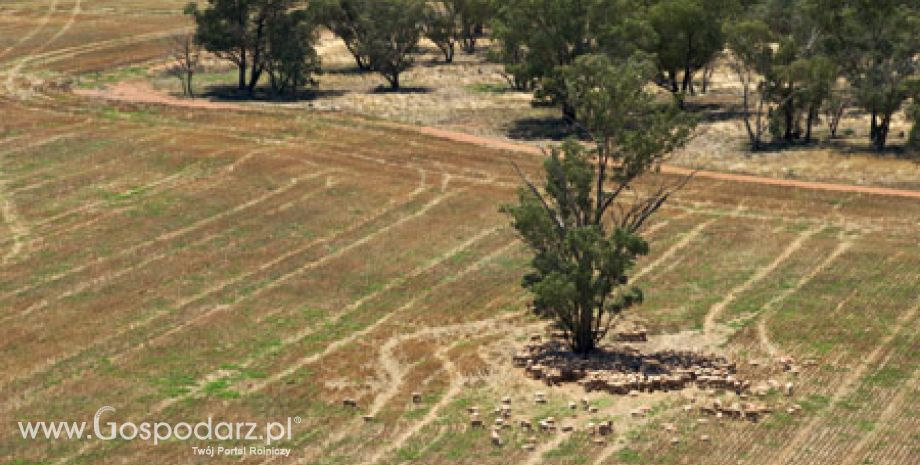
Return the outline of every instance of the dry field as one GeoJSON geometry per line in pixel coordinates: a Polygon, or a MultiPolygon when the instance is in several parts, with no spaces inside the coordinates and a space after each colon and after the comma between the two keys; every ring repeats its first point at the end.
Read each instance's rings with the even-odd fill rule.
{"type": "Polygon", "coordinates": [[[265,107],[229,111],[105,102],[24,84],[56,75],[151,60],[163,34],[186,25],[172,12],[180,1],[6,1],[0,12],[0,154],[0,464],[194,464],[235,462],[249,464],[752,464],[920,464],[920,247],[920,204],[918,200],[696,179],[646,228],[653,249],[636,271],[649,299],[628,318],[643,322],[654,334],[647,346],[707,350],[731,357],[746,378],[795,383],[793,397],[769,394],[778,411],[759,423],[708,420],[681,408],[712,398],[696,390],[617,397],[592,392],[598,414],[572,413],[566,405],[585,395],[577,389],[543,387],[510,366],[513,353],[544,324],[526,315],[519,280],[528,257],[496,208],[513,198],[517,184],[509,159],[535,174],[540,161],[531,155],[462,144],[363,118],[302,108],[265,107]],[[297,416],[292,437],[275,445],[294,449],[290,458],[212,458],[192,455],[193,442],[26,440],[19,435],[18,420],[88,420],[103,405],[115,406],[117,421],[272,421],[297,416]],[[505,446],[493,447],[487,431],[467,428],[466,407],[478,405],[488,418],[503,396],[511,396],[515,418],[560,417],[577,424],[575,433],[538,434],[536,451],[521,448],[529,435],[515,428],[504,434],[505,446]],[[615,434],[599,446],[582,430],[588,421],[613,420],[615,434]],[[771,361],[782,354],[818,362],[794,377],[771,361]],[[652,407],[648,416],[633,419],[628,412],[640,406],[652,407]],[[533,392],[546,391],[550,402],[535,406],[533,392]],[[357,400],[358,409],[342,407],[344,397],[357,400]],[[788,415],[784,408],[795,403],[803,410],[788,415]]]}

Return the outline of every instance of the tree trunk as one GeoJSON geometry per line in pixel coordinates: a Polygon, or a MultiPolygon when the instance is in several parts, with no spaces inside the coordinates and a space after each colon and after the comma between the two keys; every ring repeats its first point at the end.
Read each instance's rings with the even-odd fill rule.
{"type": "Polygon", "coordinates": [[[812,128],[816,111],[814,106],[809,106],[808,113],[806,123],[806,127],[805,142],[810,144],[812,136],[812,128]]]}
{"type": "Polygon", "coordinates": [[[188,71],[186,80],[187,94],[190,97],[194,97],[192,82],[194,73],[192,71],[188,71]]]}
{"type": "Polygon", "coordinates": [[[238,78],[238,90],[243,91],[246,87],[246,82],[247,60],[246,51],[244,47],[240,51],[240,61],[238,65],[239,69],[238,78]]]}
{"type": "Polygon", "coordinates": [[[870,124],[870,140],[876,141],[877,137],[878,127],[877,114],[877,110],[872,110],[870,124]]]}
{"type": "Polygon", "coordinates": [[[445,62],[449,64],[453,62],[455,51],[455,46],[453,42],[451,42],[442,50],[445,56],[445,62]]]}
{"type": "Polygon", "coordinates": [[[712,68],[711,62],[705,66],[703,70],[702,83],[701,93],[706,94],[708,90],[710,75],[712,68]]]}
{"type": "Polygon", "coordinates": [[[886,148],[888,133],[889,133],[891,116],[890,113],[882,116],[881,122],[877,126],[875,130],[874,146],[877,151],[882,151],[886,148]]]}
{"type": "Polygon", "coordinates": [[[571,336],[572,340],[572,348],[573,352],[586,358],[591,353],[595,350],[596,346],[595,336],[593,328],[593,309],[589,306],[580,308],[579,321],[571,336]]]}
{"type": "Polygon", "coordinates": [[[261,67],[257,68],[254,63],[250,76],[250,80],[247,89],[249,95],[251,98],[254,94],[255,89],[261,77],[262,71],[261,67]]]}
{"type": "Polygon", "coordinates": [[[385,77],[388,81],[392,90],[400,90],[400,81],[398,72],[392,72],[394,73],[385,74],[385,77]]]}
{"type": "Polygon", "coordinates": [[[785,130],[784,139],[790,143],[794,138],[793,134],[795,122],[794,121],[794,106],[791,98],[786,104],[784,109],[785,117],[785,130]]]}
{"type": "Polygon", "coordinates": [[[562,104],[562,108],[563,116],[567,119],[571,121],[577,121],[577,113],[574,107],[570,104],[566,102],[562,104]]]}

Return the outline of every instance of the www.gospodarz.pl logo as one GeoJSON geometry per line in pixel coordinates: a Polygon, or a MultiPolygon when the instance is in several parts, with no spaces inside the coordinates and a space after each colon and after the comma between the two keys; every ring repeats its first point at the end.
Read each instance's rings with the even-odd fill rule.
{"type": "Polygon", "coordinates": [[[292,440],[293,426],[301,423],[301,417],[288,417],[284,422],[215,422],[212,417],[195,423],[185,422],[172,423],[159,421],[130,422],[104,421],[102,417],[115,413],[116,409],[110,406],[104,406],[97,410],[93,418],[90,431],[86,422],[74,422],[22,421],[18,422],[19,431],[23,439],[32,440],[98,440],[107,441],[116,440],[149,442],[154,445],[168,441],[220,441],[259,442],[269,446],[279,441],[292,440]]]}

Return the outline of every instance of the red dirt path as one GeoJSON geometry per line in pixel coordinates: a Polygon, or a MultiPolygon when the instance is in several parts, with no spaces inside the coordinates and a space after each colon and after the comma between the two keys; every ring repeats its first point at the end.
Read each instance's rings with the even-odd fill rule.
{"type": "MultiPolygon", "coordinates": [[[[73,91],[79,95],[135,103],[155,104],[200,109],[243,109],[247,106],[228,102],[221,102],[199,99],[188,99],[178,98],[158,91],[147,83],[141,82],[119,82],[103,90],[88,90],[84,89],[73,91]]],[[[920,199],[920,191],[879,187],[851,185],[775,178],[701,170],[696,170],[695,177],[707,179],[805,189],[920,199]]],[[[535,146],[496,138],[479,136],[433,127],[407,125],[398,123],[386,123],[400,128],[416,130],[427,135],[458,142],[505,150],[537,154],[542,154],[541,149],[535,146]]],[[[666,174],[689,175],[695,170],[665,164],[661,169],[666,174]]]]}

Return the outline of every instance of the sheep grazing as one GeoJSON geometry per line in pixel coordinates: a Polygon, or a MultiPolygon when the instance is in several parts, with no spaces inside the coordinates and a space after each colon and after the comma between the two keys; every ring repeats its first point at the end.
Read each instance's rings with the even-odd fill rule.
{"type": "Polygon", "coordinates": [[[791,397],[792,396],[794,391],[794,387],[793,383],[789,382],[785,384],[785,387],[784,392],[787,397],[791,397]]]}
{"type": "Polygon", "coordinates": [[[419,392],[413,392],[412,395],[412,402],[416,404],[420,404],[422,401],[422,394],[419,392]]]}
{"type": "Polygon", "coordinates": [[[510,396],[504,396],[502,399],[502,403],[506,405],[507,405],[511,404],[512,400],[510,396]]]}
{"type": "Polygon", "coordinates": [[[531,443],[525,443],[522,447],[523,450],[530,452],[535,450],[535,444],[531,443]]]}
{"type": "Polygon", "coordinates": [[[562,425],[561,430],[563,432],[570,432],[574,431],[574,425],[567,423],[562,425]]]}
{"type": "Polygon", "coordinates": [[[375,420],[375,417],[372,415],[364,415],[363,418],[365,422],[371,422],[375,420]]]}
{"type": "Polygon", "coordinates": [[[577,410],[577,404],[574,402],[569,402],[568,407],[569,405],[569,409],[573,410],[577,410]]]}
{"type": "Polygon", "coordinates": [[[476,416],[475,416],[470,419],[470,426],[473,428],[484,428],[484,424],[482,420],[476,416]]]}
{"type": "Polygon", "coordinates": [[[519,426],[523,429],[530,430],[532,430],[533,426],[531,421],[525,419],[521,419],[519,422],[519,426]]]}
{"type": "Polygon", "coordinates": [[[535,403],[540,404],[546,404],[547,402],[545,395],[545,393],[541,392],[537,392],[534,397],[535,401],[535,403]]]}
{"type": "Polygon", "coordinates": [[[551,432],[556,431],[557,427],[555,423],[555,419],[553,417],[549,417],[539,422],[540,429],[544,432],[551,432]]]}
{"type": "Polygon", "coordinates": [[[349,398],[347,398],[342,401],[343,406],[346,407],[357,408],[358,405],[356,400],[349,398]]]}
{"type": "Polygon", "coordinates": [[[499,447],[503,445],[503,442],[497,430],[493,429],[490,435],[491,441],[494,446],[499,447]]]}
{"type": "Polygon", "coordinates": [[[608,421],[598,424],[597,431],[599,435],[604,436],[609,435],[613,433],[613,426],[612,421],[608,421]]]}

